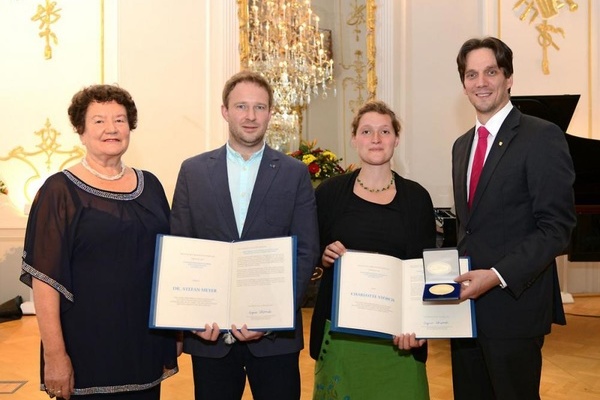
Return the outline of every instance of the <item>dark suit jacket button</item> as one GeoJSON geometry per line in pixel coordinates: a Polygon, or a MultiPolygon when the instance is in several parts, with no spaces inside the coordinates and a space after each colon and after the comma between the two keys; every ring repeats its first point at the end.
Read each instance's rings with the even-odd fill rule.
{"type": "Polygon", "coordinates": [[[469,229],[468,229],[464,232],[468,235],[469,235],[473,232],[469,229]]]}

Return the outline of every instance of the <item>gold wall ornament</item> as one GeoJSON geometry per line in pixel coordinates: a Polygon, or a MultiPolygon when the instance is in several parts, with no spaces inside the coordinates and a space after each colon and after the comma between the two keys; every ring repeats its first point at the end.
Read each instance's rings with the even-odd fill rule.
{"type": "MultiPolygon", "coordinates": [[[[343,64],[342,69],[353,72],[353,75],[350,75],[343,78],[342,83],[344,93],[355,91],[355,97],[349,97],[347,103],[353,115],[366,101],[363,93],[368,86],[368,62],[365,62],[362,50],[355,50],[354,55],[354,59],[352,64],[343,64]]],[[[370,93],[367,89],[367,99],[370,98],[370,93]]]]}
{"type": "Polygon", "coordinates": [[[270,138],[276,134],[280,136],[284,132],[290,141],[294,141],[298,138],[289,137],[289,133],[294,132],[299,136],[299,116],[309,104],[312,97],[321,94],[325,99],[333,80],[333,60],[325,46],[325,38],[326,32],[319,29],[320,18],[311,9],[310,0],[238,0],[238,15],[240,26],[240,56],[241,68],[258,72],[268,80],[274,91],[274,116],[273,121],[278,127],[270,126],[266,137],[268,143],[279,150],[286,152],[291,150],[283,146],[283,141],[270,142],[270,138]]]}
{"type": "Polygon", "coordinates": [[[367,0],[366,10],[367,16],[366,24],[367,30],[366,38],[367,54],[367,81],[368,99],[371,100],[376,98],[376,91],[378,82],[376,72],[376,54],[375,31],[376,20],[375,16],[376,10],[375,0],[367,0]]]}
{"type": "Polygon", "coordinates": [[[366,101],[376,98],[377,93],[376,58],[375,30],[376,22],[376,7],[375,0],[368,0],[364,3],[358,0],[354,0],[349,6],[348,10],[344,17],[346,26],[350,34],[347,38],[353,36],[354,48],[353,57],[348,64],[343,60],[339,62],[343,70],[349,72],[342,80],[344,92],[344,98],[348,98],[347,102],[353,115],[366,101]],[[354,91],[354,96],[349,98],[345,95],[354,91]]]}
{"type": "Polygon", "coordinates": [[[11,181],[11,187],[15,187],[17,183],[23,186],[23,195],[28,204],[30,204],[38,188],[49,175],[55,171],[60,171],[70,164],[80,160],[85,154],[84,148],[75,145],[71,150],[62,150],[58,140],[60,132],[53,128],[49,118],[47,118],[44,127],[33,133],[40,138],[40,142],[36,146],[38,150],[26,151],[21,145],[10,151],[6,157],[0,157],[0,161],[9,161],[14,160],[19,162],[16,168],[11,168],[10,176],[4,176],[8,181],[9,177],[11,181]],[[53,168],[56,155],[65,159],[57,163],[58,168],[53,168]]]}
{"type": "Polygon", "coordinates": [[[355,42],[361,42],[362,38],[363,29],[362,28],[366,22],[366,4],[360,4],[355,0],[354,3],[346,20],[347,25],[352,27],[353,32],[355,37],[355,42]]]}
{"type": "Polygon", "coordinates": [[[531,24],[539,18],[543,21],[534,27],[538,32],[538,43],[542,48],[543,55],[542,60],[542,70],[545,75],[550,74],[548,54],[548,48],[553,47],[556,51],[560,50],[559,46],[555,42],[553,34],[560,34],[564,39],[565,33],[562,28],[548,24],[548,19],[557,16],[562,8],[567,5],[570,12],[575,12],[578,8],[578,4],[573,0],[518,0],[513,7],[513,10],[524,8],[519,17],[520,21],[524,21],[531,15],[529,22],[531,24]]]}
{"type": "Polygon", "coordinates": [[[31,19],[33,22],[39,21],[39,36],[45,40],[44,56],[46,60],[52,59],[52,52],[51,41],[57,46],[58,40],[56,34],[52,31],[51,26],[59,20],[61,16],[59,13],[62,9],[56,7],[58,2],[46,0],[44,5],[38,5],[36,13],[31,19]]]}
{"type": "Polygon", "coordinates": [[[537,25],[536,28],[539,33],[538,38],[538,42],[542,48],[543,52],[542,63],[542,69],[543,73],[547,75],[550,73],[548,57],[548,47],[553,46],[557,51],[561,49],[555,43],[553,38],[552,33],[559,33],[564,39],[564,29],[556,27],[548,24],[546,19],[542,23],[537,25]]]}
{"type": "Polygon", "coordinates": [[[249,31],[249,23],[248,4],[248,0],[237,0],[238,8],[239,36],[239,50],[240,62],[241,68],[245,68],[248,66],[249,52],[249,43],[248,39],[249,31]]]}

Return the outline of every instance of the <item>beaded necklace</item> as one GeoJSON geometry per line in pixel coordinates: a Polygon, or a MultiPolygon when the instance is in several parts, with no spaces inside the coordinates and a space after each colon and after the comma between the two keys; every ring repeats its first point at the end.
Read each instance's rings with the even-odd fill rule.
{"type": "Polygon", "coordinates": [[[122,178],[125,172],[126,168],[125,164],[121,161],[121,171],[115,175],[109,176],[111,175],[106,175],[99,172],[92,168],[88,163],[86,158],[84,157],[81,162],[82,166],[87,170],[93,175],[101,179],[109,181],[114,181],[119,179],[122,178]]]}
{"type": "Polygon", "coordinates": [[[379,189],[372,189],[365,186],[361,180],[357,177],[356,180],[361,187],[366,190],[372,193],[376,193],[385,191],[387,190],[394,184],[395,180],[393,173],[389,184],[383,188],[379,189]]]}

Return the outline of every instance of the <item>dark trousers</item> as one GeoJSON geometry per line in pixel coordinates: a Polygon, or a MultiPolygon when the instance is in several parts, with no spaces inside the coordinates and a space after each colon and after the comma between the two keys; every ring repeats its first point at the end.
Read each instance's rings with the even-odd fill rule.
{"type": "Polygon", "coordinates": [[[451,348],[454,400],[540,400],[539,389],[541,377],[542,359],[541,351],[544,341],[544,336],[522,339],[491,339],[479,334],[477,339],[451,339],[451,348]]]}
{"type": "Polygon", "coordinates": [[[191,356],[192,361],[194,381],[195,400],[240,400],[243,394],[247,375],[254,400],[299,400],[301,391],[299,364],[299,352],[281,355],[264,357],[256,357],[252,355],[244,343],[235,342],[227,356],[220,358],[209,358],[197,356],[191,356]]]}

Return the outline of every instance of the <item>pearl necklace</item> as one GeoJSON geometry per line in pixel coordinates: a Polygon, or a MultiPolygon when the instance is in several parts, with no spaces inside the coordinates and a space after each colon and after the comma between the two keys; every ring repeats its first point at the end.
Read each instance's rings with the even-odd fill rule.
{"type": "Polygon", "coordinates": [[[366,190],[372,193],[376,193],[385,191],[387,190],[394,184],[395,180],[393,173],[389,184],[385,187],[381,189],[371,189],[365,186],[361,180],[357,177],[356,180],[361,187],[366,190]]]}
{"type": "Polygon", "coordinates": [[[84,157],[81,162],[82,166],[87,170],[93,175],[101,179],[109,181],[113,181],[118,180],[123,177],[123,176],[125,172],[126,168],[125,164],[121,162],[121,171],[115,175],[109,176],[111,175],[105,175],[97,171],[91,167],[88,163],[86,158],[84,157]]]}

